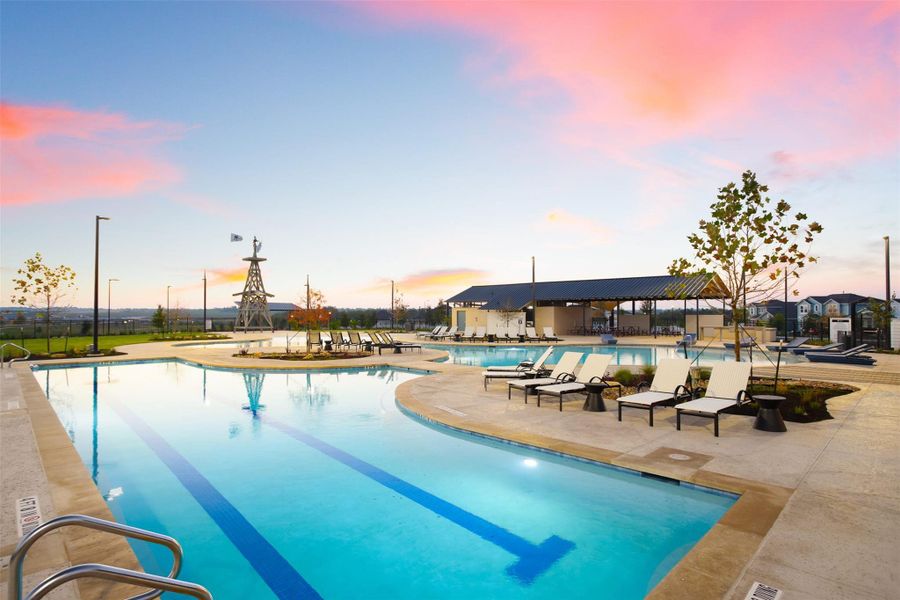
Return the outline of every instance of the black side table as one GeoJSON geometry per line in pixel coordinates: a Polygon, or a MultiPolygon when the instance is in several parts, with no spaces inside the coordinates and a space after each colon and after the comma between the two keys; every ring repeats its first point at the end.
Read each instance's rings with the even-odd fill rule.
{"type": "Polygon", "coordinates": [[[594,412],[606,412],[606,408],[602,396],[603,391],[612,387],[618,387],[619,391],[619,395],[621,398],[621,385],[616,382],[605,382],[597,381],[584,384],[588,392],[587,397],[583,406],[583,410],[594,412]]]}
{"type": "Polygon", "coordinates": [[[753,427],[758,430],[770,432],[786,432],[787,430],[780,411],[780,405],[785,399],[784,397],[775,395],[757,395],[752,398],[759,404],[758,414],[754,423],[753,427]]]}

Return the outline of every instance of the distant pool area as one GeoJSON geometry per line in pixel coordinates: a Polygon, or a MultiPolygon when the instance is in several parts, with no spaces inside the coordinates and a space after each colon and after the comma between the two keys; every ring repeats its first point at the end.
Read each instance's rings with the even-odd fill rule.
{"type": "MultiPolygon", "coordinates": [[[[539,358],[549,345],[545,344],[525,345],[473,345],[433,344],[427,343],[428,348],[444,350],[449,353],[449,362],[463,365],[483,367],[516,365],[524,361],[533,361],[539,358]]],[[[610,365],[633,366],[656,365],[660,359],[666,358],[685,357],[684,350],[670,346],[651,346],[625,345],[620,343],[616,345],[556,345],[549,362],[554,364],[564,352],[579,352],[585,354],[605,354],[614,356],[610,365]]],[[[687,349],[687,357],[701,366],[711,366],[718,362],[733,360],[733,351],[717,348],[709,348],[701,352],[701,348],[695,347],[687,349]]],[[[769,361],[756,349],[752,358],[762,366],[770,366],[769,361]]],[[[788,354],[782,354],[782,363],[787,364],[801,362],[798,357],[788,354]]],[[[751,360],[751,353],[745,349],[742,353],[742,362],[751,360]]],[[[774,353],[770,353],[770,358],[775,359],[774,353]]]]}
{"type": "MultiPolygon", "coordinates": [[[[644,597],[736,501],[732,495],[647,477],[636,473],[459,433],[406,416],[395,403],[396,387],[423,374],[410,370],[375,368],[301,372],[215,369],[174,360],[38,368],[33,372],[118,521],[175,535],[185,547],[186,562],[181,577],[207,586],[217,598],[449,598],[644,597]]],[[[147,571],[166,571],[165,557],[135,544],[135,550],[147,571]]]]}

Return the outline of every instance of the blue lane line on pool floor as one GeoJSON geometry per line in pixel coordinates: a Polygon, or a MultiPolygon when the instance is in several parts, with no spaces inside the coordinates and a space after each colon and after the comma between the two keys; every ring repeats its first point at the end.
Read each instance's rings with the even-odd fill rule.
{"type": "Polygon", "coordinates": [[[308,599],[321,600],[321,596],[227,499],[184,457],[137,415],[121,403],[107,400],[107,405],[113,409],[155,453],[177,478],[247,560],[276,596],[283,600],[308,599]]]}
{"type": "Polygon", "coordinates": [[[536,545],[504,528],[459,507],[381,469],[292,426],[266,416],[262,421],[272,427],[330,457],[386,487],[402,495],[423,507],[447,519],[516,556],[520,559],[508,567],[506,572],[526,585],[531,584],[534,580],[575,547],[575,543],[555,535],[536,545]]]}

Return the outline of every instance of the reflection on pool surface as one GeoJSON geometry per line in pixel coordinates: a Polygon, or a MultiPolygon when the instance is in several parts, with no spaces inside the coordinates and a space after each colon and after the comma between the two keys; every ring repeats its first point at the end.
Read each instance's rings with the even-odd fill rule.
{"type": "MultiPolygon", "coordinates": [[[[548,345],[473,345],[427,344],[429,348],[445,350],[449,353],[449,361],[458,364],[474,366],[496,366],[515,365],[521,362],[537,360],[546,349],[548,345]]],[[[594,353],[614,355],[611,365],[656,365],[661,358],[684,357],[684,350],[669,346],[632,346],[619,344],[614,346],[566,345],[557,345],[549,360],[549,364],[554,364],[564,352],[594,353]]],[[[718,362],[734,360],[732,351],[710,348],[701,353],[700,347],[688,348],[687,355],[692,361],[700,355],[697,365],[711,366],[718,362]]],[[[753,360],[761,365],[771,364],[757,349],[753,354],[753,360]]],[[[799,361],[798,357],[786,354],[782,356],[782,363],[795,363],[799,361]]],[[[745,350],[742,354],[742,360],[747,361],[751,359],[750,353],[745,350]]],[[[775,360],[775,354],[770,352],[770,359],[775,360]]]]}
{"type": "MultiPolygon", "coordinates": [[[[186,561],[180,577],[206,585],[217,598],[642,598],[733,504],[734,497],[506,444],[492,442],[423,423],[404,414],[395,403],[395,388],[420,374],[390,369],[286,372],[215,370],[175,361],[39,369],[34,371],[84,462],[118,521],[174,535],[184,545],[186,561]]],[[[133,546],[146,570],[161,574],[169,569],[166,554],[136,542],[133,546]]]]}

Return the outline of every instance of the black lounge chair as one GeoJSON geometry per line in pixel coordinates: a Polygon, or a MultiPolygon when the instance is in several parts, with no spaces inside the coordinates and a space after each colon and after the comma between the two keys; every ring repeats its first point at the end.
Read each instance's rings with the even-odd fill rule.
{"type": "Polygon", "coordinates": [[[810,337],[798,337],[786,344],[781,345],[779,344],[775,344],[767,345],[766,348],[771,351],[775,352],[782,351],[790,351],[800,346],[808,341],[810,337]]]}
{"type": "Polygon", "coordinates": [[[861,353],[870,348],[868,344],[863,344],[841,352],[806,352],[805,357],[812,362],[821,362],[871,366],[875,364],[876,360],[870,356],[861,353]]]}
{"type": "Polygon", "coordinates": [[[382,338],[390,344],[392,344],[395,349],[400,349],[402,352],[402,349],[418,349],[421,353],[422,347],[420,344],[404,342],[394,340],[390,334],[385,332],[381,334],[382,338]]]}
{"type": "Polygon", "coordinates": [[[843,343],[833,343],[823,346],[815,347],[810,347],[792,348],[791,352],[796,355],[803,355],[808,352],[824,352],[839,351],[843,347],[843,343]]]}

